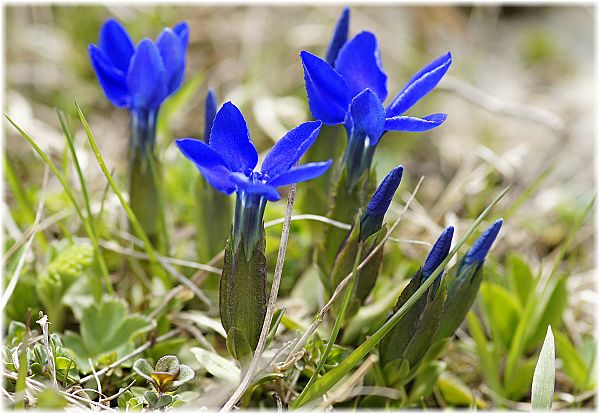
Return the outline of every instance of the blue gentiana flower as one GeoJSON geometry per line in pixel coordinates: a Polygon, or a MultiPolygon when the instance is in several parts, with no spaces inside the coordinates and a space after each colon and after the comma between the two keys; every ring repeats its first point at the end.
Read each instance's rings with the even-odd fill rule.
{"type": "Polygon", "coordinates": [[[204,140],[208,143],[213,123],[217,113],[218,103],[215,91],[211,88],[209,88],[206,98],[205,103],[205,121],[204,140]]]}
{"type": "Polygon", "coordinates": [[[403,170],[403,166],[397,166],[384,178],[374,193],[361,218],[361,224],[359,239],[365,240],[380,229],[382,225],[384,217],[390,205],[394,195],[401,181],[403,170]]]}
{"type": "Polygon", "coordinates": [[[322,124],[320,121],[306,122],[291,130],[277,142],[266,156],[260,169],[256,169],[258,162],[258,153],[251,140],[246,122],[240,110],[230,102],[226,102],[217,113],[213,123],[208,144],[199,140],[187,138],[177,140],[176,144],[185,156],[192,161],[211,185],[216,189],[226,194],[237,193],[234,226],[234,239],[239,241],[242,231],[246,234],[245,238],[247,242],[246,251],[250,251],[261,235],[264,210],[267,201],[275,201],[281,198],[276,188],[316,178],[324,173],[331,165],[331,161],[309,163],[299,166],[294,166],[317,137],[322,124]]]}
{"type": "MultiPolygon", "coordinates": [[[[454,232],[454,226],[449,226],[441,233],[431,249],[424,263],[421,276],[421,284],[425,281],[446,258],[448,256],[450,249],[454,232]]],[[[439,274],[438,279],[443,275],[443,269],[439,274]]]]}
{"type": "Polygon", "coordinates": [[[427,65],[415,74],[389,104],[384,108],[383,104],[387,97],[387,76],[384,71],[375,34],[365,31],[360,33],[342,46],[333,65],[306,51],[300,53],[304,71],[305,84],[311,111],[314,117],[329,125],[344,124],[348,138],[344,161],[350,176],[350,184],[354,183],[362,173],[370,168],[374,151],[383,134],[388,131],[423,132],[441,125],[448,115],[441,113],[435,113],[421,118],[405,115],[410,108],[436,86],[447,71],[452,61],[451,54],[447,53],[427,65]]]}
{"type": "Polygon", "coordinates": [[[132,147],[141,146],[142,150],[154,144],[156,116],[163,101],[181,87],[185,69],[185,56],[189,39],[189,26],[185,21],[172,28],[165,28],[155,41],[145,38],[135,45],[124,27],[114,19],[109,19],[102,25],[98,45],[90,44],[88,50],[92,65],[106,98],[116,107],[129,109],[132,116],[132,147]]]}

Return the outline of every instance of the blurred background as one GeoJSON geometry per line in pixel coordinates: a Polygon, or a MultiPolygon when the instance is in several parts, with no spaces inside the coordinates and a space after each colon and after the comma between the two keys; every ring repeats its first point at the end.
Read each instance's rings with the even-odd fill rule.
{"type": "MultiPolygon", "coordinates": [[[[405,167],[402,189],[408,194],[422,175],[426,178],[400,231],[402,239],[433,240],[445,225],[455,225],[460,235],[498,191],[512,182],[514,188],[496,211],[507,212],[501,238],[494,249],[495,261],[501,263],[509,252],[515,252],[527,260],[535,274],[550,268],[575,219],[595,194],[594,163],[594,9],[586,6],[510,7],[493,6],[373,7],[353,6],[350,36],[366,29],[377,34],[391,98],[417,69],[449,50],[453,56],[453,65],[437,89],[413,108],[411,114],[449,113],[444,126],[422,134],[389,134],[384,137],[374,158],[379,178],[399,163],[405,167]]],[[[259,149],[269,148],[286,130],[309,118],[299,53],[303,49],[322,56],[342,6],[268,7],[217,7],[168,5],[155,7],[21,6],[7,7],[5,15],[6,72],[5,111],[58,160],[67,149],[53,108],[57,107],[74,114],[73,101],[77,101],[88,118],[105,159],[118,176],[125,174],[129,127],[127,111],[113,109],[100,90],[86,54],[88,43],[96,43],[99,28],[105,19],[113,16],[125,25],[136,42],[184,19],[191,25],[189,45],[183,104],[171,106],[158,134],[166,170],[185,162],[171,143],[179,137],[202,137],[204,97],[209,86],[215,89],[220,102],[232,100],[245,114],[254,141],[259,149]]],[[[595,282],[593,214],[576,235],[560,269],[568,274],[566,303],[561,325],[577,347],[594,333],[595,305],[598,300],[595,282]]],[[[5,155],[26,192],[33,194],[42,185],[43,165],[23,139],[4,121],[5,155]]],[[[182,219],[193,207],[172,199],[172,242],[180,247],[181,256],[192,249],[193,228],[182,219]]],[[[76,139],[92,192],[101,193],[106,184],[87,147],[84,133],[78,125],[76,139]]],[[[401,246],[405,255],[416,258],[424,256],[428,246],[409,244],[401,246]]],[[[5,231],[19,233],[26,225],[8,217],[5,231]]],[[[268,208],[267,217],[282,217],[282,202],[268,208]]],[[[17,201],[9,188],[5,197],[9,212],[17,201]]],[[[390,213],[397,214],[403,194],[390,213]]],[[[186,190],[172,190],[175,197],[186,190]]]]}

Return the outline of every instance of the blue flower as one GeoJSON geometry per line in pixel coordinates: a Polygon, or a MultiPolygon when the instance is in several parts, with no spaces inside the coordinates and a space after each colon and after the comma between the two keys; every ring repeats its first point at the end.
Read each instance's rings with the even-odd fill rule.
{"type": "Polygon", "coordinates": [[[464,257],[463,262],[466,266],[477,263],[480,267],[487,255],[498,235],[503,223],[503,219],[500,219],[495,222],[485,231],[484,231],[464,257]]]}
{"type": "Polygon", "coordinates": [[[446,113],[435,113],[421,118],[404,115],[408,110],[437,85],[447,71],[452,61],[451,54],[447,53],[425,66],[413,76],[386,108],[382,105],[387,97],[387,76],[383,69],[376,37],[372,33],[363,31],[341,47],[333,65],[306,51],[300,53],[303,66],[305,83],[310,108],[314,117],[329,125],[344,124],[349,140],[344,157],[344,162],[350,169],[354,176],[353,181],[370,167],[374,149],[385,132],[390,131],[423,132],[441,125],[447,117],[446,113]]]}
{"type": "MultiPolygon", "coordinates": [[[[449,226],[443,231],[434,244],[427,257],[423,266],[421,281],[422,284],[445,259],[450,251],[454,230],[454,226],[449,226]]],[[[443,271],[441,271],[438,277],[442,275],[443,271]]]]}
{"type": "Polygon", "coordinates": [[[394,195],[401,181],[403,170],[403,166],[397,166],[384,178],[373,195],[366,209],[361,218],[360,240],[365,240],[380,229],[382,225],[384,217],[390,205],[394,195]]]}
{"type": "Polygon", "coordinates": [[[176,141],[179,148],[185,156],[193,162],[214,188],[229,195],[234,192],[260,195],[270,201],[276,201],[281,197],[275,188],[316,178],[325,172],[332,161],[309,163],[296,167],[296,163],[315,140],[322,125],[320,121],[306,122],[293,129],[278,141],[266,156],[259,171],[255,169],[258,162],[258,153],[251,140],[245,119],[237,107],[230,102],[226,102],[217,113],[210,134],[209,145],[197,139],[184,138],[176,141]]]}
{"type": "Polygon", "coordinates": [[[350,9],[347,7],[345,7],[342,12],[337,22],[333,35],[326,52],[326,60],[329,64],[334,65],[340,50],[346,42],[348,38],[349,27],[350,13],[350,9]]]}
{"type": "Polygon", "coordinates": [[[154,43],[151,39],[144,39],[135,46],[124,27],[114,19],[108,19],[101,28],[98,45],[90,44],[88,50],[92,65],[101,86],[108,100],[117,107],[144,112],[155,112],[166,98],[175,92],[181,85],[185,69],[185,58],[189,37],[189,28],[187,23],[183,22],[177,25],[173,29],[165,28],[154,43]]]}

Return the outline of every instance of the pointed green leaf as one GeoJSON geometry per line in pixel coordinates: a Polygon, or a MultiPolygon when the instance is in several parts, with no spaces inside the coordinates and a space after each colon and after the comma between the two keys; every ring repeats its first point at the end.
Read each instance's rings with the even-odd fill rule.
{"type": "Polygon", "coordinates": [[[180,368],[179,360],[176,356],[172,355],[165,355],[158,360],[155,367],[154,371],[159,372],[163,372],[168,373],[174,376],[178,375],[180,368]]]}
{"type": "Polygon", "coordinates": [[[194,355],[202,367],[207,370],[210,374],[231,384],[237,384],[240,380],[241,376],[241,372],[237,365],[234,362],[224,358],[219,355],[197,347],[192,347],[191,351],[194,355]]]}
{"type": "Polygon", "coordinates": [[[532,401],[532,410],[537,411],[551,411],[554,394],[555,378],[555,352],[554,339],[551,327],[548,326],[547,334],[543,344],[533,377],[531,401],[532,401]]]}

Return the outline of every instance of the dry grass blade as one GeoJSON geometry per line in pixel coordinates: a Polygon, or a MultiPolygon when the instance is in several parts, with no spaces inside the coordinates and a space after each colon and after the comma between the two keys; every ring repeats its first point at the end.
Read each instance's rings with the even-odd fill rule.
{"type": "Polygon", "coordinates": [[[231,410],[249,386],[265,346],[266,340],[272,320],[280,284],[288,241],[292,210],[295,198],[296,187],[293,183],[288,194],[286,213],[281,236],[276,266],[267,309],[261,332],[257,346],[247,371],[241,383],[234,393],[219,412],[227,412],[231,410]]]}

